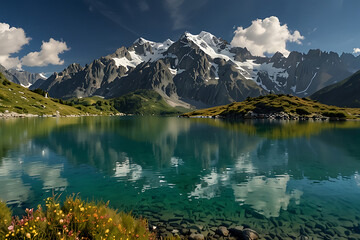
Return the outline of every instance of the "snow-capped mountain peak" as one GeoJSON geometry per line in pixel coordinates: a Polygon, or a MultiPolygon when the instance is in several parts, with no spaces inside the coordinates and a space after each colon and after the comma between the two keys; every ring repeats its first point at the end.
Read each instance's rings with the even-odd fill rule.
{"type": "Polygon", "coordinates": [[[147,40],[141,37],[137,39],[133,42],[133,44],[137,44],[142,45],[146,43],[154,43],[154,42],[147,40]]]}
{"type": "Polygon", "coordinates": [[[128,54],[124,54],[124,56],[119,58],[120,57],[113,57],[112,59],[114,60],[117,67],[121,66],[125,67],[127,72],[131,68],[137,68],[135,67],[144,62],[153,62],[163,57],[168,48],[174,43],[172,40],[168,39],[161,43],[150,41],[143,38],[138,38],[134,43],[127,51],[128,54]]]}

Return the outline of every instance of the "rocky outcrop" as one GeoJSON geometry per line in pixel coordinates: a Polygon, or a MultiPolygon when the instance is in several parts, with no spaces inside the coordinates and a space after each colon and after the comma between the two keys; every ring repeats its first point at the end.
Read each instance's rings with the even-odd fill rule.
{"type": "Polygon", "coordinates": [[[39,86],[42,89],[48,92],[51,97],[60,98],[66,99],[74,97],[87,97],[92,95],[102,86],[111,82],[118,77],[125,74],[125,68],[119,68],[115,65],[114,61],[108,58],[101,58],[94,61],[90,64],[82,67],[78,64],[74,63],[69,66],[60,73],[55,73],[48,78],[44,83],[39,86]]]}

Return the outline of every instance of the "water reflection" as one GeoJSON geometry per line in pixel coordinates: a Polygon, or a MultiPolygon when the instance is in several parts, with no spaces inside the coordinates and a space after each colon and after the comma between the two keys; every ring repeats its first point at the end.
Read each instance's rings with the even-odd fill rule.
{"type": "Polygon", "coordinates": [[[121,163],[120,162],[116,162],[115,172],[113,176],[117,178],[122,178],[126,177],[126,179],[131,181],[135,181],[140,179],[142,175],[142,168],[140,165],[136,164],[131,164],[129,159],[127,158],[126,160],[121,163]]]}
{"type": "Polygon", "coordinates": [[[235,197],[235,201],[252,206],[254,210],[266,217],[279,217],[280,213],[280,210],[286,210],[292,198],[296,204],[300,204],[300,198],[303,192],[297,189],[293,189],[290,193],[287,190],[287,186],[290,179],[289,175],[280,175],[273,178],[267,178],[264,176],[256,176],[252,178],[246,183],[235,185],[234,183],[232,186],[234,193],[235,197]]]}
{"type": "Polygon", "coordinates": [[[87,193],[91,196],[109,197],[126,190],[128,194],[148,196],[155,189],[172,189],[177,194],[173,196],[173,201],[179,201],[179,195],[190,201],[201,200],[223,199],[224,194],[231,194],[225,201],[235,202],[239,206],[249,206],[255,211],[266,217],[277,217],[292,204],[301,204],[306,197],[306,190],[304,186],[314,180],[327,182],[340,176],[352,177],[359,185],[360,150],[357,146],[360,142],[360,123],[356,122],[336,123],[230,122],[208,119],[189,119],[167,118],[114,117],[109,118],[39,119],[8,121],[0,121],[0,132],[2,137],[0,141],[0,198],[17,203],[33,201],[31,196],[38,192],[51,190],[87,193]]]}
{"type": "MultiPolygon", "coordinates": [[[[251,153],[247,153],[245,154],[241,154],[233,167],[227,169],[221,173],[217,173],[215,170],[201,178],[201,183],[197,184],[195,189],[189,194],[190,197],[210,199],[216,197],[220,193],[220,189],[227,186],[231,186],[234,195],[235,201],[240,203],[241,205],[245,204],[250,206],[257,212],[267,217],[278,217],[281,209],[286,211],[291,199],[294,199],[295,203],[299,205],[302,191],[296,189],[288,190],[288,182],[290,181],[290,177],[288,174],[284,175],[267,176],[263,175],[258,175],[259,169],[253,165],[253,161],[257,156],[251,153]],[[242,181],[234,181],[235,176],[242,174],[246,174],[246,179],[242,181]]],[[[274,166],[287,163],[286,153],[284,159],[275,157],[274,166]]]]}
{"type": "Polygon", "coordinates": [[[6,201],[10,204],[20,204],[29,200],[30,196],[34,194],[32,189],[34,184],[40,184],[42,190],[46,191],[53,190],[63,191],[68,185],[67,179],[63,178],[61,175],[64,170],[64,164],[54,161],[52,154],[50,154],[48,149],[40,148],[29,141],[28,143],[21,145],[17,152],[10,152],[7,157],[3,158],[0,167],[0,183],[2,187],[0,194],[1,199],[6,201]]]}

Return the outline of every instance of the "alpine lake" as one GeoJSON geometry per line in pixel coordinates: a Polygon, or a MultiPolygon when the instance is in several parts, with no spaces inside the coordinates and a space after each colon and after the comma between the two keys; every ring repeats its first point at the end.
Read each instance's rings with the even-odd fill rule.
{"type": "Polygon", "coordinates": [[[215,119],[194,119],[171,117],[132,117],[37,118],[15,119],[0,119],[0,199],[6,201],[15,214],[23,214],[25,208],[31,208],[44,203],[45,198],[58,194],[63,198],[74,193],[84,199],[109,201],[110,206],[148,219],[151,225],[164,225],[168,231],[184,227],[197,229],[204,234],[220,226],[246,226],[257,231],[263,239],[297,239],[301,236],[307,236],[311,239],[360,239],[360,121],[334,122],[262,121],[240,121],[234,122],[215,119]]]}

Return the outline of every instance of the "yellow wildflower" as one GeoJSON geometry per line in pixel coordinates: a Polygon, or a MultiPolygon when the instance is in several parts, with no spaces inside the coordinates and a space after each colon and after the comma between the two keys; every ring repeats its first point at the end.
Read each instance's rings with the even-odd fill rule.
{"type": "Polygon", "coordinates": [[[109,229],[106,229],[105,233],[109,233],[109,229]]]}
{"type": "Polygon", "coordinates": [[[84,211],[84,207],[81,207],[80,210],[81,211],[83,212],[84,211]]]}
{"type": "Polygon", "coordinates": [[[31,234],[30,233],[26,233],[26,237],[29,238],[31,238],[31,234]]]}

